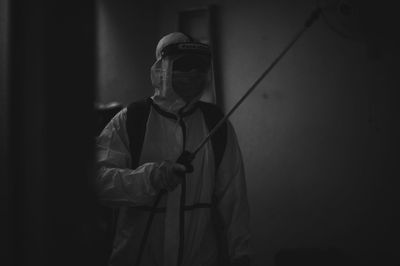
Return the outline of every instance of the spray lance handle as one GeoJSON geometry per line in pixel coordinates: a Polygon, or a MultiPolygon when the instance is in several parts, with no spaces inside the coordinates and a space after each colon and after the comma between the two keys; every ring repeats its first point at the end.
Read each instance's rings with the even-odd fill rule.
{"type": "Polygon", "coordinates": [[[191,163],[194,159],[195,158],[195,154],[185,150],[182,153],[179,157],[176,162],[177,163],[184,165],[186,168],[186,173],[191,173],[195,170],[194,169],[191,163]]]}

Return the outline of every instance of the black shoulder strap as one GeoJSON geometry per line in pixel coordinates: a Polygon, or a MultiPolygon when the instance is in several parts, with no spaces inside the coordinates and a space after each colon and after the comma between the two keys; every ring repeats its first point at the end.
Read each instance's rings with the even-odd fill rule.
{"type": "Polygon", "coordinates": [[[146,128],[146,126],[149,115],[151,103],[151,98],[146,98],[146,99],[139,101],[134,102],[128,105],[127,110],[127,118],[126,125],[127,131],[129,138],[130,152],[131,156],[132,168],[134,169],[138,166],[142,149],[146,128]]]}
{"type": "MultiPolygon", "coordinates": [[[[214,152],[215,162],[216,169],[218,169],[223,157],[225,151],[227,132],[227,127],[225,122],[211,138],[211,141],[214,152]]],[[[208,130],[211,131],[215,126],[224,116],[220,108],[213,104],[200,101],[199,100],[198,105],[203,113],[208,130]]]]}

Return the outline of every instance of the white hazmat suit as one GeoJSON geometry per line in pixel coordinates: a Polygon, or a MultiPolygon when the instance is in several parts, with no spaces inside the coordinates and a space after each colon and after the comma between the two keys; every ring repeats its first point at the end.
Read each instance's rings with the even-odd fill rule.
{"type": "MultiPolygon", "coordinates": [[[[126,127],[127,109],[120,111],[108,124],[97,139],[97,162],[98,174],[96,180],[96,187],[101,203],[119,208],[119,212],[112,253],[109,263],[114,266],[134,266],[137,261],[139,248],[152,206],[159,192],[152,184],[150,179],[157,171],[164,160],[175,161],[184,150],[193,151],[208,133],[203,114],[195,105],[201,95],[186,103],[172,88],[172,68],[174,57],[162,58],[160,51],[168,44],[192,41],[187,36],[180,33],[172,33],[163,38],[158,44],[156,53],[157,61],[153,66],[151,71],[153,85],[155,89],[149,114],[138,167],[132,170],[128,136],[126,127]]],[[[192,163],[195,171],[186,174],[185,180],[173,190],[163,195],[157,207],[143,251],[140,265],[149,266],[155,265],[178,266],[178,257],[181,252],[181,265],[194,266],[206,265],[211,266],[218,265],[218,248],[216,232],[213,225],[212,206],[217,210],[226,229],[227,248],[230,262],[238,261],[250,255],[249,240],[249,212],[243,163],[236,136],[232,126],[228,121],[225,151],[218,169],[215,169],[213,147],[209,141],[198,153],[192,163]]]]}

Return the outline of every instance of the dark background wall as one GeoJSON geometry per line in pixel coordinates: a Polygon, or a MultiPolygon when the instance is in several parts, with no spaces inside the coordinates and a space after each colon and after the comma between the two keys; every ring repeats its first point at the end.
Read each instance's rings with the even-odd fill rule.
{"type": "Polygon", "coordinates": [[[13,1],[0,1],[0,68],[1,86],[0,91],[1,127],[0,190],[1,194],[0,245],[0,265],[99,265],[93,231],[95,202],[90,183],[92,174],[94,139],[94,120],[93,109],[95,82],[95,1],[85,1],[78,4],[67,1],[51,1],[43,0],[35,1],[15,0],[13,1]]]}
{"type": "MultiPolygon", "coordinates": [[[[8,37],[7,39],[9,22],[8,11],[8,0],[1,0],[0,3],[0,178],[0,189],[0,205],[2,213],[2,217],[7,217],[9,214],[9,207],[8,209],[7,199],[9,195],[8,187],[9,183],[7,178],[3,178],[7,176],[7,164],[6,162],[8,129],[8,103],[7,99],[8,95],[7,84],[7,65],[8,37]]],[[[5,261],[8,255],[5,251],[8,244],[6,237],[1,237],[0,244],[0,260],[5,261]]],[[[0,236],[6,236],[8,229],[8,223],[6,219],[0,219],[0,236]]]]}
{"type": "Polygon", "coordinates": [[[157,30],[157,8],[156,1],[152,0],[146,1],[142,0],[136,1],[121,0],[117,1],[98,0],[97,5],[97,20],[98,26],[97,30],[98,68],[98,87],[97,100],[100,104],[115,101],[125,104],[129,103],[133,99],[139,99],[146,96],[152,95],[153,91],[150,82],[150,68],[154,61],[155,56],[154,45],[157,41],[157,37],[155,33],[157,30]]]}

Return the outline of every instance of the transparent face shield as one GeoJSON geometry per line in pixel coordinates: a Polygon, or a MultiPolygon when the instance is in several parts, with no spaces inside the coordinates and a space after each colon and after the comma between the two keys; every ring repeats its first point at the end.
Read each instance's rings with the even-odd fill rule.
{"type": "Polygon", "coordinates": [[[158,88],[162,94],[168,93],[167,88],[171,88],[174,94],[186,102],[190,102],[202,95],[203,92],[210,80],[211,53],[208,45],[197,43],[177,43],[166,46],[160,51],[160,56],[155,64],[153,64],[151,71],[151,76],[153,87],[158,88]]]}
{"type": "Polygon", "coordinates": [[[191,72],[208,73],[208,72],[210,68],[210,57],[205,55],[192,54],[188,54],[186,55],[176,56],[173,60],[173,71],[178,72],[191,72]]]}

